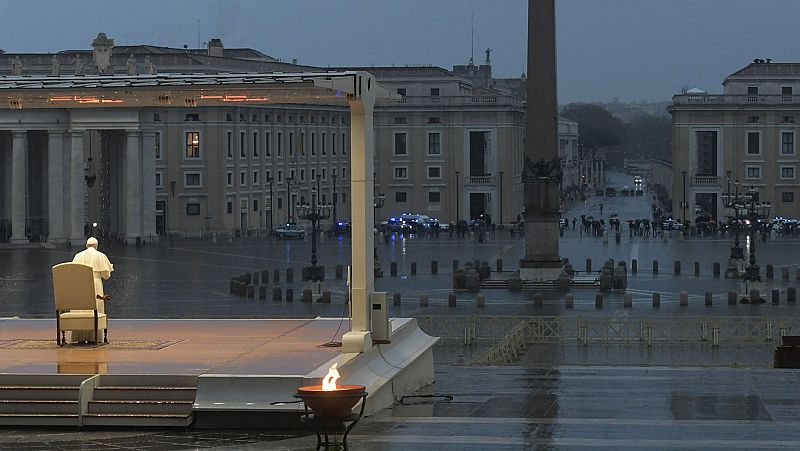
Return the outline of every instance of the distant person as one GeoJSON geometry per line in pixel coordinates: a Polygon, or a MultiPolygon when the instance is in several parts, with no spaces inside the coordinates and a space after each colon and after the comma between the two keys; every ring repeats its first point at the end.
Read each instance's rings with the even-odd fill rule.
{"type": "Polygon", "coordinates": [[[599,206],[600,214],[604,214],[603,213],[604,206],[603,203],[600,203],[599,206]]]}
{"type": "MultiPolygon", "coordinates": [[[[93,271],[93,276],[98,313],[105,313],[105,301],[109,299],[104,295],[103,280],[108,280],[114,269],[108,258],[104,253],[97,250],[98,240],[93,237],[88,237],[85,250],[76,254],[73,259],[73,263],[81,263],[92,267],[93,271]]],[[[92,336],[93,331],[76,331],[72,332],[72,339],[75,341],[96,341],[92,336]]]]}

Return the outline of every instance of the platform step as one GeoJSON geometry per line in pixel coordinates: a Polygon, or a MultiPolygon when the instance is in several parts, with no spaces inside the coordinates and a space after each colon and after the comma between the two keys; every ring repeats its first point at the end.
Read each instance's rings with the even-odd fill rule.
{"type": "Polygon", "coordinates": [[[0,400],[78,400],[79,387],[59,386],[37,386],[22,385],[18,386],[0,386],[0,400]]]}
{"type": "Polygon", "coordinates": [[[0,401],[0,414],[78,414],[80,409],[77,399],[73,400],[57,400],[25,399],[14,399],[12,400],[4,399],[0,401]]]}
{"type": "Polygon", "coordinates": [[[188,415],[192,412],[193,401],[185,400],[94,400],[89,402],[88,411],[91,414],[159,414],[188,415]]]}
{"type": "Polygon", "coordinates": [[[194,401],[196,392],[196,387],[154,386],[100,386],[95,388],[94,395],[94,400],[175,400],[194,401]]]}
{"type": "MultiPolygon", "coordinates": [[[[541,282],[529,281],[522,281],[522,290],[555,290],[557,287],[555,281],[545,281],[541,282]]],[[[590,288],[599,286],[599,279],[591,277],[593,278],[575,278],[570,283],[570,287],[575,288],[590,288]]],[[[508,281],[504,279],[486,279],[480,283],[480,287],[484,289],[508,289],[508,281]]]]}
{"type": "Polygon", "coordinates": [[[192,414],[87,414],[83,416],[83,422],[84,426],[114,426],[137,427],[187,427],[192,424],[193,418],[192,414]]]}
{"type": "Polygon", "coordinates": [[[78,414],[42,414],[14,413],[2,413],[0,416],[0,425],[5,426],[79,426],[79,418],[78,414]]]}

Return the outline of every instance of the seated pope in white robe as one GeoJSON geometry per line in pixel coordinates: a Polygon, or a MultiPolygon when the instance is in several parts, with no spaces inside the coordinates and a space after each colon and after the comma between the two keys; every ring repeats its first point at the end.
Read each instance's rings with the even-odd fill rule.
{"type": "MultiPolygon", "coordinates": [[[[97,250],[98,240],[91,236],[86,243],[86,250],[77,253],[73,259],[73,263],[81,263],[93,267],[93,276],[98,313],[105,313],[104,305],[106,301],[98,298],[96,296],[104,297],[103,280],[109,279],[114,269],[108,258],[104,253],[97,250]]],[[[95,341],[92,337],[92,331],[74,331],[72,334],[72,341],[95,341]]],[[[102,334],[102,330],[97,333],[102,334]]]]}

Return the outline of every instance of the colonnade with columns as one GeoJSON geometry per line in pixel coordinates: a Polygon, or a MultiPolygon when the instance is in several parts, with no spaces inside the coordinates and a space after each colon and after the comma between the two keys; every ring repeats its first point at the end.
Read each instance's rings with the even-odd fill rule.
{"type": "MultiPolygon", "coordinates": [[[[88,203],[98,201],[90,197],[85,177],[88,157],[88,142],[93,131],[116,130],[124,133],[124,145],[114,146],[109,152],[120,152],[115,156],[120,165],[120,180],[112,176],[108,182],[115,184],[119,194],[117,205],[113,205],[118,219],[113,235],[133,245],[137,238],[155,234],[155,159],[151,152],[143,153],[143,149],[153,149],[155,141],[155,131],[140,130],[137,123],[91,123],[83,120],[78,123],[70,121],[70,112],[0,112],[0,217],[11,231],[9,242],[13,244],[28,244],[31,232],[26,230],[26,222],[35,212],[47,221],[42,238],[51,243],[69,243],[80,246],[85,240],[85,225],[90,221],[88,203]]],[[[100,149],[96,149],[95,161],[99,161],[100,149]]]]}

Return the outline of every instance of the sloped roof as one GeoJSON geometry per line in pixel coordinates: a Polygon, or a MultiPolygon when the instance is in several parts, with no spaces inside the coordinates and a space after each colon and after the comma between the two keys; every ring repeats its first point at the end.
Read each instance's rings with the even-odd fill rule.
{"type": "Polygon", "coordinates": [[[343,67],[329,68],[333,70],[348,70],[365,71],[370,73],[377,77],[382,78],[422,77],[456,77],[451,71],[437,66],[346,66],[343,67]]]}
{"type": "Polygon", "coordinates": [[[728,76],[727,78],[765,77],[800,77],[800,63],[752,63],[728,76]]]}

